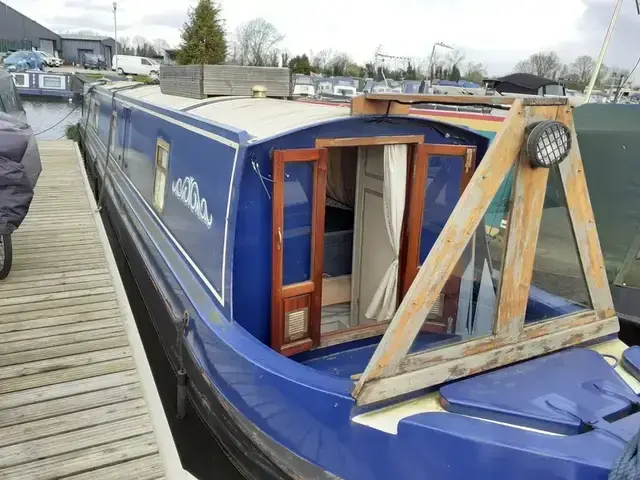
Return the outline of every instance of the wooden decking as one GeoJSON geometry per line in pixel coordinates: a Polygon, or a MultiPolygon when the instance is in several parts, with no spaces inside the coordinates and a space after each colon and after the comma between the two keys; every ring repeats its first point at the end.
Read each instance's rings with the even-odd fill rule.
{"type": "Polygon", "coordinates": [[[69,141],[39,142],[43,168],[31,208],[26,220],[13,236],[14,260],[12,272],[5,281],[0,281],[0,479],[20,480],[69,479],[77,480],[185,478],[109,245],[83,170],[76,145],[69,141]]]}

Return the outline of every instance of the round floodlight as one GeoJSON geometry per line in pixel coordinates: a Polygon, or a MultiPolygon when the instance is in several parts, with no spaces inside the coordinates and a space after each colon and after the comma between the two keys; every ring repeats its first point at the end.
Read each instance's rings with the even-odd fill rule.
{"type": "Polygon", "coordinates": [[[526,145],[527,153],[533,166],[548,168],[559,163],[567,157],[570,150],[572,141],[571,136],[571,132],[567,126],[560,122],[553,120],[547,120],[538,123],[532,128],[528,136],[526,145]]]}

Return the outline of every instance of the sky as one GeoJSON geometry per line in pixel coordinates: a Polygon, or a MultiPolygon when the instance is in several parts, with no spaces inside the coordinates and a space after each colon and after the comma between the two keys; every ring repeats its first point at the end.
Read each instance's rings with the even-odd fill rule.
{"type": "MultiPolygon", "coordinates": [[[[293,0],[220,0],[226,29],[230,34],[242,23],[256,17],[262,17],[274,24],[285,37],[281,45],[293,54],[317,52],[324,49],[344,51],[360,64],[370,60],[379,44],[383,53],[399,56],[429,58],[433,42],[443,42],[463,51],[468,60],[487,64],[491,75],[508,74],[516,62],[540,50],[555,50],[567,64],[579,55],[587,54],[597,58],[616,0],[538,0],[534,2],[519,0],[403,0],[397,3],[386,0],[324,0],[320,2],[293,0]]],[[[90,29],[113,36],[112,0],[8,0],[11,6],[55,31],[90,29]]],[[[163,38],[173,46],[179,44],[180,29],[186,18],[189,7],[196,4],[198,0],[118,0],[118,31],[120,36],[141,35],[150,39],[163,38]]],[[[640,17],[636,10],[635,0],[625,0],[605,63],[630,69],[640,56],[640,17]]],[[[640,75],[635,75],[636,81],[640,81],[640,75]]]]}

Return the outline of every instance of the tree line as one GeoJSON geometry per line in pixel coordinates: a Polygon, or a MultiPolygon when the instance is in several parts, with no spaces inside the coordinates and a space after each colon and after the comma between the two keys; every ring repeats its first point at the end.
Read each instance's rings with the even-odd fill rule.
{"type": "Polygon", "coordinates": [[[181,33],[181,44],[177,56],[178,64],[216,64],[223,63],[252,66],[288,66],[293,73],[308,74],[314,73],[329,76],[369,77],[378,80],[385,78],[415,80],[421,80],[425,78],[438,78],[456,81],[462,79],[480,83],[487,74],[487,66],[481,63],[465,62],[465,55],[458,50],[453,50],[446,56],[436,56],[432,59],[423,58],[405,59],[391,63],[369,62],[361,65],[354,61],[347,53],[330,49],[293,55],[287,50],[282,48],[281,44],[285,37],[272,23],[262,18],[255,18],[238,26],[230,36],[226,34],[220,7],[212,0],[200,0],[195,8],[191,8],[181,33]]]}
{"type": "MultiPolygon", "coordinates": [[[[556,52],[540,52],[530,55],[527,59],[519,61],[514,68],[514,73],[527,73],[562,82],[567,88],[584,91],[588,85],[596,67],[596,62],[590,55],[581,55],[568,64],[563,63],[556,52]]],[[[600,69],[596,82],[596,87],[602,89],[618,85],[622,79],[628,79],[629,70],[616,67],[609,67],[603,64],[600,69]]]]}

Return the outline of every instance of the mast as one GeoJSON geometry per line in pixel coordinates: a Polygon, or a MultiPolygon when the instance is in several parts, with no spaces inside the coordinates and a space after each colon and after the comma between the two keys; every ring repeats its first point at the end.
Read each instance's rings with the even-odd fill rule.
{"type": "MultiPolygon", "coordinates": [[[[609,44],[612,37],[616,22],[620,12],[623,0],[617,0],[617,2],[603,43],[601,49],[596,65],[588,86],[585,98],[585,103],[589,102],[590,98],[602,65],[609,44]]],[[[638,4],[638,0],[636,0],[637,6],[638,4]]]]}

